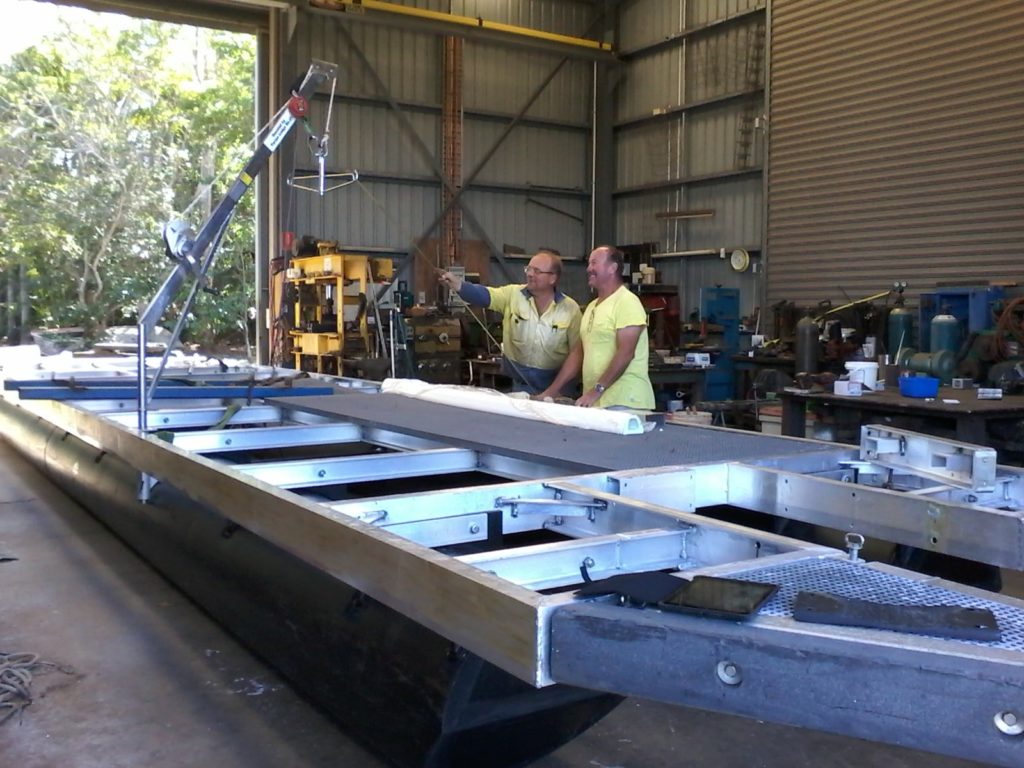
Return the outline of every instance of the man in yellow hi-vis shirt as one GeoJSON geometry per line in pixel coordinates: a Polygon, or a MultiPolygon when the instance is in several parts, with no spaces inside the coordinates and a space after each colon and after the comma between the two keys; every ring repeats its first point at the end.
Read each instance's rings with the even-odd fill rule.
{"type": "Polygon", "coordinates": [[[582,318],[581,341],[572,350],[549,388],[537,397],[555,396],[559,389],[583,371],[583,394],[575,403],[580,406],[617,407],[651,411],[656,404],[648,373],[648,346],[646,313],[639,299],[623,284],[622,273],[624,258],[622,252],[612,246],[601,246],[592,251],[588,260],[588,283],[597,293],[596,298],[588,304],[582,318]]]}
{"type": "Polygon", "coordinates": [[[469,304],[488,308],[503,314],[503,372],[513,379],[513,389],[533,394],[548,389],[572,348],[579,340],[581,313],[577,302],[557,289],[562,269],[561,258],[552,252],[541,251],[532,257],[525,269],[526,283],[492,288],[466,282],[449,272],[443,273],[438,279],[469,304]]]}

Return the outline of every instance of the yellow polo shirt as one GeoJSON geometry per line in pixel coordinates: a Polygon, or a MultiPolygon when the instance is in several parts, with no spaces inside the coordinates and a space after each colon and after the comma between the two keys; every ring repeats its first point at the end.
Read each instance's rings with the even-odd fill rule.
{"type": "Polygon", "coordinates": [[[582,376],[584,393],[592,389],[613,359],[617,346],[617,331],[630,326],[644,326],[637,343],[633,358],[624,372],[601,396],[595,404],[600,407],[621,406],[649,411],[655,407],[655,400],[648,374],[649,347],[646,329],[647,315],[638,297],[624,285],[599,303],[595,300],[588,304],[582,316],[581,335],[583,347],[583,361],[582,376]]]}

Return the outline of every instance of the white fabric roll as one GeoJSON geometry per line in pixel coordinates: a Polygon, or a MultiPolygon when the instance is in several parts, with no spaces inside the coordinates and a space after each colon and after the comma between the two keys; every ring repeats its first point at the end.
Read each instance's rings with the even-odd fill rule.
{"type": "Polygon", "coordinates": [[[515,397],[493,390],[467,386],[430,384],[416,379],[397,379],[387,378],[381,384],[381,392],[413,397],[451,406],[546,422],[554,424],[625,435],[644,433],[644,421],[634,413],[596,408],[585,408],[531,400],[526,397],[515,397]]]}

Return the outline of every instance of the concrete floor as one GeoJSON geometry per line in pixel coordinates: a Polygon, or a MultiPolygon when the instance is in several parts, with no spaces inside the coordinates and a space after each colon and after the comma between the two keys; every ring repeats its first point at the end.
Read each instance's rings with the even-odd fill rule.
{"type": "MultiPolygon", "coordinates": [[[[216,766],[220,768],[327,768],[376,768],[384,766],[290,689],[271,669],[257,660],[73,502],[50,485],[6,445],[0,441],[0,555],[18,559],[0,563],[0,651],[27,651],[74,669],[74,674],[51,672],[33,680],[34,703],[20,716],[0,726],[0,765],[39,768],[216,766]]],[[[535,768],[656,768],[663,766],[778,768],[967,768],[978,764],[814,732],[630,699],[584,735],[535,764],[535,768]]]]}

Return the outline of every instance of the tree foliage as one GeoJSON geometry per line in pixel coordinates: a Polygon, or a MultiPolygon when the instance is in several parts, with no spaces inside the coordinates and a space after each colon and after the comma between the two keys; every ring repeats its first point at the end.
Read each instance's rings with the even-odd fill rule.
{"type": "MultiPolygon", "coordinates": [[[[252,37],[142,21],[115,33],[99,20],[46,40],[0,66],[0,225],[3,231],[0,266],[7,273],[23,264],[31,277],[32,324],[43,327],[84,326],[92,336],[107,326],[135,322],[140,304],[148,302],[171,267],[159,236],[163,223],[183,211],[197,227],[223,194],[248,155],[253,126],[255,43],[252,37]]],[[[192,337],[211,343],[242,331],[247,308],[253,303],[253,199],[243,198],[219,252],[214,282],[222,295],[199,300],[190,325],[192,337]]]]}

